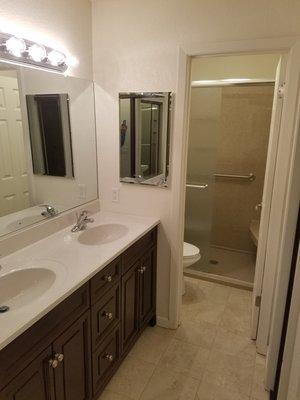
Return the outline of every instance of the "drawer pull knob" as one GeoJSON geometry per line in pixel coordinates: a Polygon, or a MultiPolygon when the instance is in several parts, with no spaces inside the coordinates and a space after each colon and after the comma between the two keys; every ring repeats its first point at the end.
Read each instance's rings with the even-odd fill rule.
{"type": "Polygon", "coordinates": [[[104,358],[108,361],[111,362],[115,359],[114,358],[113,355],[109,354],[106,354],[104,358]]]}
{"type": "Polygon", "coordinates": [[[103,316],[110,320],[114,319],[113,318],[113,314],[110,312],[105,312],[104,310],[103,315],[103,316]]]}
{"type": "Polygon", "coordinates": [[[53,368],[53,369],[57,368],[59,363],[61,363],[64,359],[64,355],[60,353],[56,353],[53,358],[52,357],[49,361],[49,366],[53,368]]]}
{"type": "Polygon", "coordinates": [[[55,358],[58,362],[62,362],[64,359],[64,355],[60,353],[61,354],[55,354],[55,358]]]}
{"type": "Polygon", "coordinates": [[[107,282],[112,282],[112,276],[110,275],[106,275],[108,276],[104,276],[104,280],[107,282]]]}
{"type": "Polygon", "coordinates": [[[56,359],[50,359],[49,362],[49,366],[53,368],[53,369],[57,368],[57,367],[59,363],[60,362],[56,359]]]}
{"type": "Polygon", "coordinates": [[[142,274],[146,271],[146,267],[144,266],[142,266],[138,271],[142,274]]]}

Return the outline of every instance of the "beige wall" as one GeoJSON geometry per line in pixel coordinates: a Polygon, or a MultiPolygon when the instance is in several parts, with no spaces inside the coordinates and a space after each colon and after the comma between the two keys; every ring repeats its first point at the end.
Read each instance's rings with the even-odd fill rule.
{"type": "Polygon", "coordinates": [[[212,57],[207,57],[193,58],[191,70],[191,80],[207,80],[240,78],[261,79],[274,79],[279,58],[279,54],[253,54],[249,55],[226,56],[212,57]]]}
{"type": "MultiPolygon", "coordinates": [[[[118,109],[118,91],[175,91],[177,86],[178,54],[178,46],[185,48],[198,44],[219,41],[228,41],[300,35],[299,17],[300,11],[300,2],[296,0],[254,0],[250,1],[232,0],[227,1],[213,0],[208,1],[198,0],[154,0],[150,1],[130,0],[94,0],[93,5],[93,42],[94,76],[97,85],[96,92],[96,105],[99,152],[99,174],[101,205],[102,209],[157,216],[161,217],[163,233],[160,242],[158,265],[158,312],[159,316],[168,318],[170,270],[170,255],[171,247],[178,247],[177,243],[172,243],[172,232],[177,229],[172,223],[170,212],[172,203],[176,203],[179,194],[172,190],[172,185],[178,177],[172,175],[170,188],[165,190],[148,187],[141,187],[134,185],[119,184],[118,109]],[[120,203],[112,203],[112,187],[120,187],[120,203]]],[[[180,140],[172,141],[173,151],[177,150],[181,145],[180,140]]]]}
{"type": "Polygon", "coordinates": [[[91,79],[92,75],[92,53],[91,20],[91,4],[89,0],[4,0],[0,0],[0,29],[5,32],[16,34],[31,40],[41,42],[41,44],[48,45],[69,53],[78,59],[79,64],[71,70],[71,75],[91,79]]]}
{"type": "Polygon", "coordinates": [[[274,89],[273,85],[259,86],[222,87],[222,102],[220,120],[220,126],[216,158],[216,173],[243,174],[255,173],[256,179],[252,182],[246,182],[220,179],[216,179],[214,198],[211,242],[214,245],[247,251],[255,251],[249,232],[250,223],[252,219],[259,219],[260,213],[255,210],[255,205],[261,203],[262,197],[270,124],[274,89]]]}

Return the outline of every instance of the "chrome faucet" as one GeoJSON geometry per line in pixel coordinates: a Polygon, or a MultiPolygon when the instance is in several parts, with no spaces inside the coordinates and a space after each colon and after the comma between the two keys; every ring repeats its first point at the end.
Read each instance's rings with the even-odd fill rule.
{"type": "Polygon", "coordinates": [[[73,228],[72,227],[71,232],[75,232],[85,230],[87,226],[87,223],[93,223],[94,221],[94,219],[90,218],[88,218],[88,212],[85,210],[84,210],[78,215],[77,216],[77,221],[73,228]]]}
{"type": "Polygon", "coordinates": [[[57,209],[56,211],[54,207],[50,205],[44,204],[45,205],[40,205],[40,207],[45,207],[46,209],[45,211],[41,212],[41,215],[45,217],[51,217],[57,214],[57,209]]]}

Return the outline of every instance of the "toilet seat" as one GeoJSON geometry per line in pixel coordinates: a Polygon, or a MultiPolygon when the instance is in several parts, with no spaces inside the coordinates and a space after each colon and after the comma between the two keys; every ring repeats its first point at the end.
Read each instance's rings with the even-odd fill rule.
{"type": "Polygon", "coordinates": [[[185,242],[184,243],[183,254],[183,258],[186,259],[196,258],[200,255],[200,251],[199,248],[189,243],[185,242]]]}

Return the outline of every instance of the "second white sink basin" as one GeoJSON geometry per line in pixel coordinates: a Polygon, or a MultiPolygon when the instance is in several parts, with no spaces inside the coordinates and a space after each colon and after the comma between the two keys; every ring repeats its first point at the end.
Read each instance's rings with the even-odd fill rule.
{"type": "Polygon", "coordinates": [[[4,275],[0,276],[0,306],[7,306],[13,309],[21,307],[35,301],[47,291],[54,283],[56,279],[56,274],[52,270],[44,268],[24,268],[26,269],[13,270],[4,275]]]}
{"type": "Polygon", "coordinates": [[[128,233],[128,229],[125,225],[119,224],[102,224],[104,225],[99,225],[88,229],[83,232],[79,235],[78,240],[81,244],[90,245],[96,245],[108,243],[120,239],[128,233]]]}

